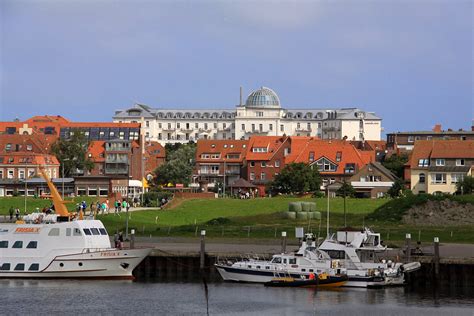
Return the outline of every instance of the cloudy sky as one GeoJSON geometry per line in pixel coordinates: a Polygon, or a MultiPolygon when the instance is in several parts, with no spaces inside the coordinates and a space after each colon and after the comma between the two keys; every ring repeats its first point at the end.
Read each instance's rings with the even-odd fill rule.
{"type": "Polygon", "coordinates": [[[279,95],[284,108],[358,107],[374,112],[382,117],[385,131],[430,129],[437,122],[448,128],[469,128],[473,117],[473,2],[469,0],[327,1],[158,1],[56,0],[42,1],[0,0],[0,120],[25,119],[36,114],[61,114],[73,120],[110,121],[115,110],[140,102],[160,108],[233,108],[239,101],[239,87],[243,86],[245,95],[262,85],[272,87],[279,95]]]}

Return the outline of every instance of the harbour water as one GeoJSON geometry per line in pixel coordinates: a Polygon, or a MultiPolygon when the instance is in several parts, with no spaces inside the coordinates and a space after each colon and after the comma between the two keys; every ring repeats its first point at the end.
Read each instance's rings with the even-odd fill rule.
{"type": "MultiPolygon", "coordinates": [[[[380,315],[474,315],[474,288],[445,288],[434,291],[430,288],[416,289],[412,287],[402,287],[372,290],[343,288],[335,290],[320,290],[301,288],[267,288],[257,284],[211,283],[207,285],[209,315],[380,315]]],[[[207,315],[207,310],[205,286],[201,283],[172,283],[116,281],[24,280],[0,280],[0,315],[31,315],[62,314],[89,315],[207,315]]]]}

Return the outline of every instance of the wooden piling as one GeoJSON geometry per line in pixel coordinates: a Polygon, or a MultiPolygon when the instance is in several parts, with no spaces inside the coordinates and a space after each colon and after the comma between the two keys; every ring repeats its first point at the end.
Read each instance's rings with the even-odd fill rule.
{"type": "Polygon", "coordinates": [[[133,249],[135,248],[135,229],[132,229],[131,231],[130,244],[130,248],[133,249]]]}
{"type": "Polygon", "coordinates": [[[201,230],[201,239],[200,256],[200,268],[201,270],[204,269],[205,265],[205,238],[206,232],[205,230],[201,230]]]}
{"type": "Polygon", "coordinates": [[[281,253],[286,253],[287,236],[286,230],[285,232],[284,230],[281,234],[282,238],[281,243],[281,253]]]}
{"type": "Polygon", "coordinates": [[[439,277],[439,266],[440,262],[439,249],[439,239],[440,238],[436,237],[434,239],[434,256],[433,258],[434,262],[434,266],[435,278],[438,279],[439,277]]]}
{"type": "Polygon", "coordinates": [[[406,262],[410,262],[411,258],[411,235],[412,234],[408,233],[406,235],[406,262]]]}

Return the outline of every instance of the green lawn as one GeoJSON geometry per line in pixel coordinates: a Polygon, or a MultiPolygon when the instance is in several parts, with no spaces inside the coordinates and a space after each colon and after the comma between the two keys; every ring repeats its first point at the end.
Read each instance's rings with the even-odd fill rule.
{"type": "MultiPolygon", "coordinates": [[[[25,197],[4,197],[0,199],[0,215],[8,215],[10,207],[19,208],[23,215],[25,208],[25,197]]],[[[29,213],[33,212],[37,208],[41,209],[44,207],[48,207],[52,204],[51,200],[29,197],[26,200],[26,204],[27,212],[29,213]]],[[[88,203],[88,207],[92,201],[96,202],[97,198],[87,197],[77,197],[74,199],[66,198],[66,199],[74,202],[66,204],[69,210],[74,210],[76,203],[80,202],[84,200],[88,203]]]]}

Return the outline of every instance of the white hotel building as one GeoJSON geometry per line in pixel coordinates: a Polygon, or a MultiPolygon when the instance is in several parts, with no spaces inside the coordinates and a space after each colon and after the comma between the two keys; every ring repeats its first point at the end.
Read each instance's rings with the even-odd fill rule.
{"type": "Polygon", "coordinates": [[[141,122],[143,130],[147,139],[159,141],[162,145],[169,143],[195,141],[199,139],[247,139],[253,135],[280,136],[284,135],[299,136],[314,136],[324,139],[341,139],[345,137],[350,140],[381,140],[381,119],[372,112],[366,112],[358,108],[322,109],[286,109],[282,108],[277,94],[271,88],[263,87],[249,94],[245,104],[241,103],[233,109],[212,110],[168,109],[156,109],[138,103],[128,109],[116,111],[113,117],[114,122],[141,122]]]}

